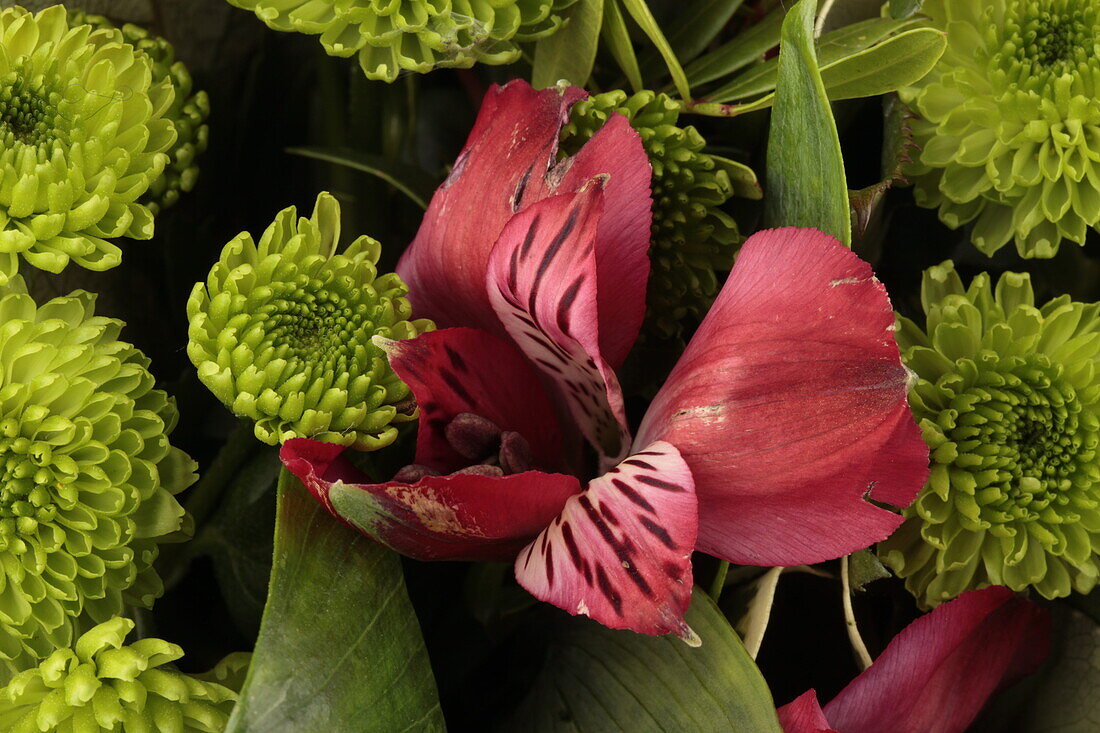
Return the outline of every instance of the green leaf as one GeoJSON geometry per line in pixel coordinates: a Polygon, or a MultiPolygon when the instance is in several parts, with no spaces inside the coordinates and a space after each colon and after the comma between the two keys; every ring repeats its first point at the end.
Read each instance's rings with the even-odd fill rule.
{"type": "Polygon", "coordinates": [[[644,84],[636,56],[622,12],[617,0],[605,0],[602,34],[608,49],[624,73],[635,92],[642,91],[644,84]]]}
{"type": "Polygon", "coordinates": [[[439,181],[418,168],[387,157],[379,156],[345,148],[331,149],[308,147],[287,148],[288,153],[327,162],[361,171],[381,179],[403,193],[421,208],[426,210],[439,181]]]}
{"type": "Polygon", "coordinates": [[[679,95],[685,101],[691,101],[691,94],[690,85],[677,57],[653,16],[645,0],[622,0],[624,6],[627,11],[654,45],[664,59],[679,95]]]}
{"type": "MultiPolygon", "coordinates": [[[[694,0],[679,9],[667,27],[666,37],[677,58],[683,63],[696,58],[726,26],[732,16],[742,4],[744,0],[694,0]]],[[[649,54],[642,65],[647,76],[656,73],[660,59],[659,54],[649,54]]]]}
{"type": "Polygon", "coordinates": [[[785,6],[780,5],[759,21],[735,36],[732,40],[702,57],[697,59],[687,67],[686,73],[691,84],[697,86],[731,74],[755,62],[762,60],[765,53],[779,44],[781,25],[786,12],[785,6]]]}
{"type": "Polygon", "coordinates": [[[812,41],[816,0],[801,0],[789,12],[783,24],[776,93],[767,149],[767,185],[765,191],[765,220],[768,226],[797,226],[817,228],[836,237],[848,247],[851,243],[851,221],[842,155],[836,127],[818,68],[812,41]]]}
{"type": "Polygon", "coordinates": [[[532,74],[532,85],[538,89],[552,87],[561,79],[577,86],[585,86],[593,69],[604,12],[604,0],[580,0],[563,12],[566,20],[565,26],[547,38],[540,40],[536,46],[532,74]]]}
{"type": "Polygon", "coordinates": [[[891,16],[895,18],[905,18],[919,12],[923,6],[924,0],[889,0],[888,6],[891,16]]]}
{"type": "Polygon", "coordinates": [[[891,574],[878,559],[876,555],[869,550],[865,549],[855,552],[849,558],[850,586],[855,590],[863,590],[865,586],[877,580],[888,578],[891,574]]]}
{"type": "Polygon", "coordinates": [[[601,733],[605,731],[751,731],[755,733],[781,732],[768,686],[728,622],[709,597],[697,588],[686,619],[704,643],[695,649],[672,637],[652,637],[608,629],[583,618],[571,619],[552,643],[548,661],[506,730],[544,732],[601,733]]]}
{"type": "Polygon", "coordinates": [[[399,557],[336,520],[284,469],[280,476],[274,562],[268,601],[248,677],[227,729],[228,733],[296,733],[306,731],[347,731],[387,733],[399,731],[441,731],[445,729],[429,662],[416,616],[406,591],[399,557]]]}
{"type": "MultiPolygon", "coordinates": [[[[835,100],[872,96],[889,92],[918,81],[936,64],[946,45],[946,36],[939,30],[929,27],[922,21],[875,18],[850,25],[831,32],[822,37],[817,45],[817,56],[821,75],[830,99],[835,100]]],[[[707,96],[708,101],[723,103],[754,98],[774,91],[779,59],[772,59],[753,68],[707,96]]]]}

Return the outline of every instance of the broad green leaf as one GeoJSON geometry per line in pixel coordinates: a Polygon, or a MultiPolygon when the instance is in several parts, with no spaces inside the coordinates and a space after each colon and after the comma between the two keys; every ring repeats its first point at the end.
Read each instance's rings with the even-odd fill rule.
{"type": "Polygon", "coordinates": [[[690,101],[691,97],[690,85],[677,57],[653,16],[645,0],[621,0],[624,7],[657,49],[665,61],[678,93],[683,100],[690,101]]]}
{"type": "MultiPolygon", "coordinates": [[[[679,9],[666,28],[666,36],[672,49],[681,63],[685,63],[697,57],[725,27],[733,15],[742,4],[744,0],[693,0],[679,9]]],[[[645,60],[642,65],[647,77],[657,72],[660,59],[659,54],[650,54],[645,60]]]]}
{"type": "Polygon", "coordinates": [[[767,184],[765,190],[765,220],[768,226],[790,226],[813,227],[836,237],[847,246],[851,245],[851,223],[843,160],[836,126],[817,64],[812,39],[816,0],[802,0],[791,9],[783,23],[776,92],[767,151],[767,184]]]}
{"type": "Polygon", "coordinates": [[[439,182],[418,168],[387,157],[379,156],[348,149],[329,149],[309,147],[287,148],[288,153],[311,158],[347,167],[367,173],[383,180],[404,194],[423,209],[427,209],[428,204],[439,182]]]}
{"type": "Polygon", "coordinates": [[[633,45],[618,0],[605,0],[602,33],[608,49],[619,65],[635,92],[642,91],[644,85],[633,45]]]}
{"type": "Polygon", "coordinates": [[[540,40],[536,46],[532,74],[532,85],[538,89],[552,87],[560,80],[565,80],[571,84],[583,87],[591,74],[595,59],[604,12],[604,0],[580,0],[564,11],[566,22],[563,28],[547,38],[540,40]]]}
{"type": "Polygon", "coordinates": [[[268,601],[248,677],[227,729],[228,733],[305,733],[335,731],[391,733],[399,731],[441,731],[445,728],[427,655],[415,612],[408,597],[398,556],[336,520],[284,469],[280,475],[274,560],[268,601]]]}
{"type": "Polygon", "coordinates": [[[924,0],[889,0],[888,6],[891,16],[895,18],[904,18],[919,12],[923,6],[924,0]]]}
{"type": "Polygon", "coordinates": [[[883,565],[874,553],[867,549],[856,552],[849,556],[849,563],[850,583],[853,590],[863,590],[865,586],[877,580],[888,578],[892,575],[883,565]]]}
{"type": "Polygon", "coordinates": [[[674,637],[650,637],[629,632],[610,630],[583,618],[571,619],[552,644],[547,663],[506,730],[527,732],[568,731],[575,733],[602,733],[606,731],[739,731],[758,733],[781,733],[770,692],[760,672],[724,616],[705,593],[696,588],[686,620],[702,639],[702,646],[693,649],[674,637]]]}
{"type": "MultiPolygon", "coordinates": [[[[931,69],[942,54],[946,44],[944,33],[926,26],[922,21],[876,18],[844,27],[823,36],[817,45],[818,64],[830,98],[834,100],[876,95],[888,92],[919,80],[931,69]]],[[[707,96],[709,101],[725,103],[753,98],[769,93],[775,89],[778,59],[772,59],[753,68],[707,96]]]]}
{"type": "Polygon", "coordinates": [[[779,44],[781,25],[786,12],[784,6],[780,5],[758,22],[740,33],[732,40],[692,62],[685,70],[691,85],[696,86],[722,78],[763,59],[765,53],[779,44]]]}

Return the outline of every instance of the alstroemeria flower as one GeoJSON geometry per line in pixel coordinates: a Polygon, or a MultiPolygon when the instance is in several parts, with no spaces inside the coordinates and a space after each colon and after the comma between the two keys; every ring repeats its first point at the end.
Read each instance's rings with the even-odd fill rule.
{"type": "Polygon", "coordinates": [[[900,516],[867,500],[903,506],[910,502],[926,476],[927,453],[906,403],[907,377],[891,333],[894,318],[884,290],[864,263],[835,240],[814,230],[778,229],[750,237],[718,299],[632,438],[615,372],[635,339],[644,314],[649,232],[649,166],[641,144],[624,117],[614,117],[572,158],[556,162],[558,132],[579,89],[535,91],[520,81],[490,92],[465,150],[433,200],[420,233],[399,266],[416,310],[449,328],[385,346],[396,374],[408,384],[421,410],[416,462],[384,483],[369,483],[333,445],[291,440],[283,447],[283,461],[334,514],[403,554],[420,559],[515,560],[516,577],[534,596],[616,628],[695,639],[683,619],[692,592],[691,553],[695,548],[742,564],[799,564],[835,558],[884,538],[900,524],[900,516]]]}
{"type": "Polygon", "coordinates": [[[1005,587],[995,586],[965,593],[915,621],[894,638],[874,663],[822,709],[812,689],[778,710],[785,733],[961,733],[972,723],[995,692],[1032,673],[1047,656],[1050,639],[1049,614],[1038,606],[1017,596],[1005,587]]]}

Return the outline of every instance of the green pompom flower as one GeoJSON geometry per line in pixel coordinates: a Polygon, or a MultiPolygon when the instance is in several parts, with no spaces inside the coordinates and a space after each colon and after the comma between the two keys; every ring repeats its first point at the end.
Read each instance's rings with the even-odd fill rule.
{"type": "Polygon", "coordinates": [[[1047,599],[1091,591],[1100,575],[1100,465],[1097,450],[1100,434],[1100,304],[1079,304],[1062,295],[1037,309],[1028,275],[1005,273],[993,287],[987,274],[978,275],[966,290],[950,261],[925,272],[922,293],[927,330],[899,317],[898,339],[906,365],[919,376],[909,398],[931,453],[931,473],[927,485],[906,512],[907,522],[878,549],[885,563],[906,579],[907,588],[925,605],[933,606],[970,589],[1002,584],[1018,591],[1031,586],[1047,599]]]}
{"type": "Polygon", "coordinates": [[[1053,257],[1063,238],[1083,244],[1088,230],[1100,222],[1100,5],[1091,0],[927,0],[922,8],[947,35],[949,47],[935,68],[920,83],[900,92],[919,117],[912,126],[916,142],[922,150],[919,161],[907,168],[918,204],[939,210],[940,219],[953,229],[974,221],[971,239],[983,253],[992,254],[1012,239],[1023,257],[1053,257]]]}
{"type": "Polygon", "coordinates": [[[177,134],[171,121],[163,117],[172,104],[173,92],[169,79],[154,83],[149,59],[129,45],[113,41],[106,31],[95,31],[88,25],[70,27],[64,6],[52,6],[34,15],[18,7],[0,10],[0,268],[0,285],[8,281],[18,270],[20,256],[37,268],[58,273],[71,261],[95,271],[119,265],[121,250],[106,239],[121,237],[148,239],[153,235],[153,213],[140,200],[163,172],[177,134]]]}
{"type": "Polygon", "coordinates": [[[227,0],[234,6],[251,11],[272,29],[318,35],[328,55],[343,57],[358,55],[360,66],[368,78],[393,82],[401,71],[428,72],[437,67],[468,68],[475,63],[506,64],[516,61],[521,56],[517,43],[536,40],[550,35],[562,25],[561,11],[577,0],[227,0]]]}
{"type": "Polygon", "coordinates": [[[739,163],[704,152],[706,142],[694,127],[677,127],[680,106],[666,95],[643,91],[630,96],[618,90],[592,96],[575,104],[561,136],[562,153],[572,155],[597,132],[615,111],[625,115],[639,134],[652,165],[653,219],[650,255],[652,267],[648,290],[647,331],[662,339],[678,337],[686,323],[701,319],[718,293],[718,273],[730,270],[741,239],[735,220],[720,208],[733,194],[757,199],[761,195],[752,171],[739,163]]]}
{"type": "Polygon", "coordinates": [[[152,565],[158,554],[158,543],[182,539],[186,532],[184,511],[173,496],[194,481],[194,463],[167,440],[177,420],[176,406],[163,391],[154,389],[147,358],[133,346],[117,339],[123,323],[93,314],[95,296],[79,291],[36,307],[19,276],[0,289],[0,607],[0,658],[21,664],[43,658],[55,649],[69,646],[76,634],[121,612],[125,604],[149,607],[164,589],[152,565]]]}
{"type": "Polygon", "coordinates": [[[162,210],[170,207],[178,201],[182,193],[190,192],[196,184],[199,172],[195,159],[208,148],[209,130],[206,121],[210,111],[209,97],[205,91],[195,91],[190,73],[182,62],[176,60],[173,46],[165,39],[154,35],[142,27],[128,23],[118,27],[105,17],[74,10],[69,12],[70,26],[89,24],[98,30],[103,29],[111,31],[111,41],[127,43],[148,57],[152,65],[152,83],[156,85],[167,79],[175,91],[172,103],[163,116],[172,121],[177,133],[176,141],[167,152],[171,159],[163,174],[153,181],[148,191],[141,197],[140,202],[148,207],[155,216],[162,210]]]}
{"type": "Polygon", "coordinates": [[[394,274],[376,275],[380,244],[364,235],[336,254],[340,233],[340,209],[335,197],[321,193],[311,219],[299,218],[294,206],[281,211],[257,243],[245,232],[227,244],[205,283],[197,283],[188,302],[189,332],[188,352],[202,382],[237,415],[255,420],[256,438],[273,445],[295,437],[307,437],[370,451],[390,445],[398,434],[395,424],[416,418],[408,387],[394,375],[382,350],[370,341],[376,334],[391,339],[408,339],[434,327],[429,320],[412,320],[406,285],[394,274]]]}
{"type": "Polygon", "coordinates": [[[73,646],[56,650],[39,665],[16,675],[0,692],[0,728],[11,733],[76,733],[170,731],[181,733],[218,733],[224,730],[238,696],[236,692],[224,686],[182,673],[167,665],[184,656],[180,646],[151,637],[126,645],[124,640],[135,624],[128,619],[117,617],[100,624],[83,634],[73,646]]]}

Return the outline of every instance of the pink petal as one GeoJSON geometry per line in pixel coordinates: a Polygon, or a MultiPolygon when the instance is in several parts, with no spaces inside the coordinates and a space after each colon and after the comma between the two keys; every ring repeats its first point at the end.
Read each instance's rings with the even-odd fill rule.
{"type": "Polygon", "coordinates": [[[697,645],[698,639],[682,618],[690,602],[692,583],[691,555],[696,536],[697,510],[691,473],[674,447],[658,441],[589,483],[587,490],[570,498],[558,518],[518,555],[515,566],[517,580],[537,598],[557,605],[570,613],[586,615],[610,628],[631,630],[650,635],[673,633],[697,645]]]}
{"type": "Polygon", "coordinates": [[[561,512],[568,498],[581,490],[578,480],[571,476],[533,471],[499,477],[456,474],[424,478],[412,485],[393,482],[373,484],[342,455],[342,446],[303,439],[286,441],[279,455],[284,464],[334,516],[403,555],[420,560],[510,560],[561,512]]]}
{"type": "Polygon", "coordinates": [[[740,564],[793,565],[825,561],[867,546],[888,536],[902,521],[898,515],[868,502],[867,497],[901,507],[912,501],[927,476],[927,450],[907,404],[908,378],[893,337],[893,313],[884,287],[873,277],[870,267],[834,239],[815,230],[790,228],[760,232],[746,242],[727,284],[643,420],[637,443],[664,440],[678,446],[694,475],[702,513],[698,549],[740,564]]]}
{"type": "Polygon", "coordinates": [[[563,194],[540,201],[513,217],[505,228],[490,256],[487,289],[494,309],[510,336],[544,375],[554,383],[585,438],[612,464],[624,456],[630,442],[621,391],[614,371],[601,355],[598,325],[597,282],[595,243],[603,199],[601,181],[596,180],[577,194],[563,194]]]}
{"type": "Polygon", "coordinates": [[[839,733],[831,727],[820,706],[815,690],[811,689],[790,703],[778,709],[778,717],[784,733],[839,733]]]}
{"type": "Polygon", "coordinates": [[[484,272],[490,251],[506,221],[520,208],[526,186],[533,180],[539,181],[555,162],[559,132],[573,103],[586,94],[578,88],[534,90],[524,81],[514,81],[502,87],[493,86],[486,95],[473,129],[449,176],[435,194],[416,237],[401,259],[397,271],[410,287],[410,297],[417,315],[434,319],[441,326],[472,326],[496,332],[500,329],[485,292],[484,272]]]}
{"type": "Polygon", "coordinates": [[[615,113],[586,145],[569,161],[557,191],[577,191],[593,178],[602,174],[609,175],[604,188],[604,203],[596,238],[596,264],[598,275],[598,289],[600,345],[604,358],[615,369],[621,366],[636,339],[645,315],[646,291],[650,268],[648,252],[651,239],[652,205],[650,188],[652,169],[639,136],[625,116],[615,113]]]}
{"type": "Polygon", "coordinates": [[[999,586],[966,593],[913,622],[889,644],[877,660],[823,709],[828,721],[841,733],[961,733],[972,723],[994,692],[1035,671],[1049,651],[1050,624],[1048,612],[999,586]]]}
{"type": "Polygon", "coordinates": [[[459,413],[473,413],[488,419],[504,430],[517,431],[530,443],[537,466],[556,470],[561,462],[561,439],[558,419],[535,370],[513,345],[485,332],[466,328],[454,328],[425,333],[415,339],[386,342],[385,347],[393,370],[411,389],[420,409],[416,461],[445,474],[470,464],[452,449],[443,434],[446,427],[459,413]]]}

